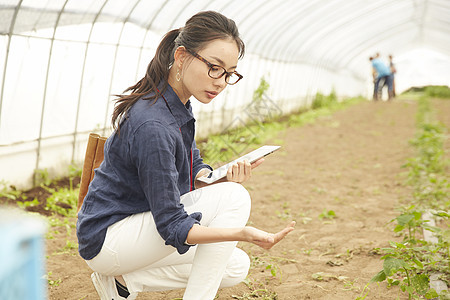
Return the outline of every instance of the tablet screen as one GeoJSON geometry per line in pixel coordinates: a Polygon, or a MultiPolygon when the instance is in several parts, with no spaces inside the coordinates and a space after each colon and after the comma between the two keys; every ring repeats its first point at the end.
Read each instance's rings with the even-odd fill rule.
{"type": "Polygon", "coordinates": [[[280,146],[275,146],[265,145],[234,160],[216,169],[209,174],[198,178],[198,180],[207,183],[212,183],[226,176],[228,170],[230,166],[231,166],[237,162],[246,160],[250,163],[252,163],[263,157],[264,157],[280,148],[280,146]]]}

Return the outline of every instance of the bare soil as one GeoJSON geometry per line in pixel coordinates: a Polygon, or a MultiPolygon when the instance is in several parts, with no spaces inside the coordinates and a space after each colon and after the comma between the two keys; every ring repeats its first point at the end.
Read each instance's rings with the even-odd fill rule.
{"type": "MultiPolygon", "coordinates": [[[[315,123],[301,127],[291,127],[280,133],[276,139],[270,142],[283,145],[280,150],[266,159],[263,165],[256,169],[251,180],[245,185],[250,192],[253,201],[250,222],[253,226],[272,232],[278,231],[292,220],[297,220],[296,229],[282,242],[268,252],[250,244],[240,243],[239,247],[245,250],[252,259],[252,266],[247,281],[234,287],[219,290],[217,299],[356,299],[373,276],[382,269],[381,254],[375,249],[388,246],[389,241],[400,240],[392,231],[393,225],[388,222],[399,214],[397,208],[408,201],[412,192],[409,186],[405,184],[405,171],[402,167],[414,153],[408,142],[416,133],[415,116],[417,106],[415,101],[397,100],[391,102],[364,102],[319,119],[315,123]]],[[[49,300],[73,299],[99,299],[90,280],[91,271],[72,245],[76,244],[75,219],[69,219],[68,224],[50,228],[47,240],[47,270],[55,283],[49,286],[49,300]]],[[[377,284],[369,284],[367,299],[408,299],[397,287],[388,288],[385,283],[377,284]]],[[[432,101],[438,118],[450,129],[450,101],[432,101]]],[[[182,297],[183,290],[140,294],[137,299],[172,299],[182,297]]]]}

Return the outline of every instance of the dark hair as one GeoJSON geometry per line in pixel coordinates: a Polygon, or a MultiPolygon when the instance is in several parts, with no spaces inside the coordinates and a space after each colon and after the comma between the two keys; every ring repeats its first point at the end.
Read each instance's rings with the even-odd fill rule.
{"type": "Polygon", "coordinates": [[[158,46],[154,57],[148,65],[145,76],[134,85],[127,88],[122,95],[116,95],[114,111],[112,117],[112,124],[115,129],[120,127],[120,122],[132,105],[142,97],[154,91],[154,94],[143,99],[148,100],[155,100],[167,90],[169,71],[174,61],[174,52],[179,46],[183,46],[187,49],[196,52],[205,47],[208,42],[219,39],[225,39],[230,38],[234,39],[239,49],[239,58],[243,57],[245,50],[244,44],[239,35],[237,27],[234,21],[215,11],[204,11],[196,14],[187,21],[184,27],[169,31],[163,38],[158,46]],[[157,86],[163,81],[162,89],[158,91],[157,86]],[[132,93],[125,95],[128,92],[132,93]]]}

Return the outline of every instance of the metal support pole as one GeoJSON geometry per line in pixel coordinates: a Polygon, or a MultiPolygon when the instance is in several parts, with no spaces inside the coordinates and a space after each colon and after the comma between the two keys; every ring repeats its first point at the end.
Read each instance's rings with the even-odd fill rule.
{"type": "MultiPolygon", "coordinates": [[[[45,82],[43,95],[43,99],[41,112],[41,116],[39,134],[37,142],[38,142],[37,149],[37,154],[36,159],[35,170],[39,170],[39,163],[41,151],[41,145],[43,128],[45,111],[45,107],[47,96],[48,81],[49,77],[50,67],[53,49],[54,41],[56,33],[57,27],[59,23],[61,16],[64,11],[65,7],[67,4],[68,0],[66,0],[59,13],[54,26],[51,42],[48,58],[47,64],[47,68],[45,82]]],[[[37,178],[36,177],[36,171],[33,177],[33,185],[36,185],[37,178]]]]}
{"type": "Polygon", "coordinates": [[[71,161],[74,161],[76,147],[77,137],[78,125],[80,110],[81,97],[83,85],[84,75],[86,67],[87,57],[90,42],[92,35],[93,29],[95,24],[102,12],[104,8],[109,0],[105,0],[98,12],[95,16],[91,26],[88,38],[86,42],[86,47],[84,57],[82,70],[80,82],[79,93],[75,121],[75,125],[73,135],[73,141],[72,156],[71,161]]]}
{"type": "Polygon", "coordinates": [[[0,129],[1,131],[1,126],[2,110],[4,93],[6,77],[7,66],[8,64],[9,53],[11,41],[14,30],[15,25],[18,13],[22,4],[23,0],[20,0],[15,9],[13,17],[11,21],[11,23],[8,35],[8,41],[6,51],[4,67],[3,71],[2,84],[0,94],[0,129]]]}

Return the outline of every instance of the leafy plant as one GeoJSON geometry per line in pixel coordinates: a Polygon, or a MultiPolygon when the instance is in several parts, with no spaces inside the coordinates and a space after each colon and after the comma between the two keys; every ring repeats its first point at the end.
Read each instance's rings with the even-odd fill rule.
{"type": "Polygon", "coordinates": [[[51,180],[47,169],[46,168],[44,169],[36,169],[34,173],[34,184],[35,186],[42,185],[47,186],[51,184],[51,180]]]}
{"type": "Polygon", "coordinates": [[[77,205],[78,199],[78,190],[71,190],[67,188],[62,188],[58,190],[50,189],[52,194],[47,200],[46,209],[67,217],[70,216],[75,216],[76,212],[77,205]]]}
{"type": "Polygon", "coordinates": [[[55,280],[50,278],[52,276],[52,272],[51,271],[49,272],[45,275],[44,276],[44,277],[47,281],[50,287],[55,287],[59,286],[59,284],[63,281],[60,278],[55,280]]]}
{"type": "Polygon", "coordinates": [[[251,263],[252,267],[255,267],[264,266],[265,270],[270,270],[270,273],[273,278],[279,277],[280,283],[282,279],[282,273],[281,269],[276,262],[275,259],[259,257],[260,256],[252,256],[252,260],[251,263]]]}
{"type": "Polygon", "coordinates": [[[411,143],[416,149],[417,155],[409,160],[405,167],[409,167],[408,182],[414,188],[412,204],[397,217],[392,220],[398,222],[393,231],[403,235],[403,242],[390,242],[390,247],[381,249],[383,262],[383,269],[372,278],[371,282],[378,282],[385,281],[391,286],[399,286],[402,291],[408,294],[409,299],[431,299],[439,296],[446,297],[442,291],[439,295],[434,289],[430,288],[430,279],[433,272],[445,274],[440,278],[449,283],[450,267],[449,253],[450,230],[431,226],[422,217],[422,212],[431,208],[438,209],[437,216],[448,220],[449,196],[450,187],[447,179],[449,175],[446,171],[448,162],[444,157],[443,145],[445,128],[441,125],[433,121],[432,111],[427,97],[420,97],[418,104],[417,124],[418,130],[415,138],[411,143]],[[438,243],[433,243],[421,239],[423,230],[432,231],[438,238],[438,243]]]}
{"type": "Polygon", "coordinates": [[[250,289],[250,292],[245,293],[241,296],[237,295],[232,295],[233,300],[234,299],[245,300],[255,299],[268,300],[277,300],[278,296],[276,292],[271,291],[266,288],[265,285],[248,277],[244,280],[244,284],[250,289]]]}
{"type": "Polygon", "coordinates": [[[82,171],[81,167],[71,164],[70,166],[69,164],[68,178],[69,176],[70,187],[69,187],[71,191],[73,188],[73,182],[74,178],[79,177],[81,177],[82,173],[82,171]]]}
{"type": "Polygon", "coordinates": [[[267,82],[264,77],[265,76],[261,77],[259,86],[254,91],[252,100],[257,102],[262,101],[263,97],[264,94],[266,93],[270,86],[268,82],[267,82]]]}
{"type": "Polygon", "coordinates": [[[15,200],[21,197],[22,192],[17,190],[16,189],[14,186],[8,186],[8,184],[3,180],[1,180],[0,183],[0,197],[4,197],[11,200],[15,200]]]}
{"type": "MultiPolygon", "coordinates": [[[[362,101],[363,97],[350,98],[339,103],[333,91],[329,96],[324,97],[329,100],[322,103],[320,108],[308,110],[302,109],[290,116],[264,115],[258,120],[237,126],[229,126],[229,128],[218,134],[210,134],[207,139],[198,142],[198,146],[205,161],[216,166],[218,166],[239,156],[248,150],[252,150],[263,143],[267,140],[276,136],[287,127],[296,126],[301,126],[308,123],[314,122],[318,117],[331,114],[335,110],[340,109],[352,104],[362,101]],[[260,119],[265,119],[262,123],[260,119]]],[[[252,104],[258,105],[265,101],[263,96],[270,86],[268,82],[262,76],[259,86],[254,92],[252,100],[252,104]]],[[[240,121],[238,117],[235,121],[240,121]]]]}
{"type": "Polygon", "coordinates": [[[450,88],[447,86],[442,86],[444,85],[440,86],[428,86],[424,88],[424,90],[425,94],[431,97],[444,98],[450,98],[450,88]]]}
{"type": "Polygon", "coordinates": [[[322,213],[319,215],[319,219],[334,219],[336,216],[335,212],[332,210],[328,210],[328,212],[325,208],[322,213]]]}
{"type": "Polygon", "coordinates": [[[371,279],[371,282],[378,282],[386,280],[389,285],[394,286],[399,286],[402,291],[408,293],[410,299],[418,299],[422,297],[429,299],[437,296],[437,292],[429,287],[430,276],[429,275],[431,271],[436,269],[439,264],[440,256],[442,252],[440,245],[431,244],[417,237],[419,230],[429,230],[436,231],[436,228],[428,225],[422,218],[422,213],[411,207],[405,212],[391,221],[397,222],[394,232],[405,232],[403,242],[390,242],[390,248],[385,248],[381,249],[385,255],[380,259],[383,259],[383,269],[371,279]]]}
{"type": "Polygon", "coordinates": [[[16,203],[20,208],[24,209],[28,207],[31,207],[39,205],[39,202],[37,198],[35,198],[31,201],[16,201],[16,203]]]}
{"type": "Polygon", "coordinates": [[[312,103],[312,108],[315,109],[324,107],[329,106],[335,102],[337,102],[337,97],[334,90],[332,90],[330,94],[327,96],[326,96],[319,92],[317,92],[314,99],[312,103]]]}

